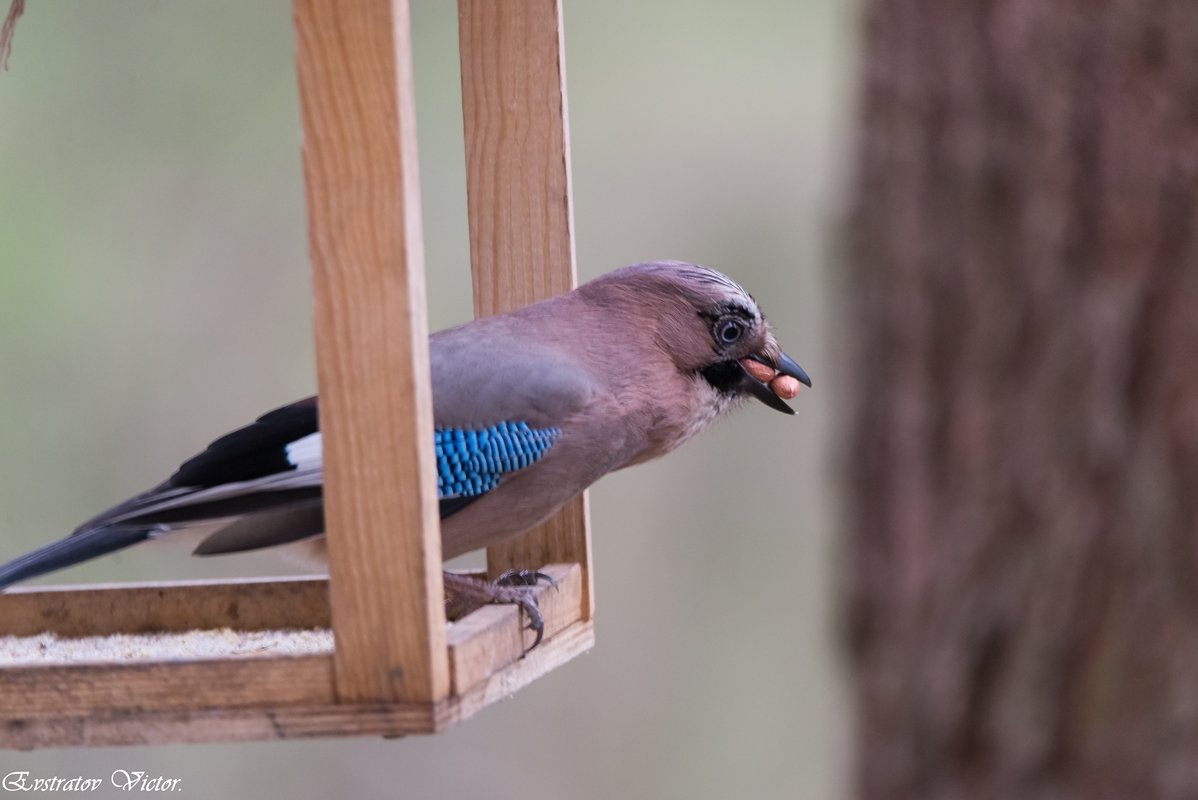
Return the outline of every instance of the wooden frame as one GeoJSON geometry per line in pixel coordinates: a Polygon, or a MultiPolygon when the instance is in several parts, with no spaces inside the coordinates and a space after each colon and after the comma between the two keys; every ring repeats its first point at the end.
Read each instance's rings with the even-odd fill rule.
{"type": "MultiPolygon", "coordinates": [[[[209,629],[228,639],[228,631],[332,628],[335,648],[304,654],[126,656],[89,663],[32,663],[0,666],[0,746],[12,748],[436,732],[467,716],[593,646],[590,547],[585,496],[520,541],[487,551],[489,571],[540,565],[559,582],[558,590],[537,589],[546,619],[546,641],[522,659],[529,637],[514,606],[486,606],[446,625],[432,445],[432,418],[407,0],[294,0],[323,438],[330,578],[21,589],[0,595],[0,635],[102,636],[209,629]]],[[[459,0],[473,284],[476,314],[498,312],[571,289],[575,277],[560,0],[459,0]]]]}

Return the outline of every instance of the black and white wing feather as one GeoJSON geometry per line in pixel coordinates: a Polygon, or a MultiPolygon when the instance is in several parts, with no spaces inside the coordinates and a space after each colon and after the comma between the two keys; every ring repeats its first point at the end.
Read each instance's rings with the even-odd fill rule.
{"type": "Polygon", "coordinates": [[[251,424],[214,441],[203,452],[184,463],[167,481],[102,513],[82,524],[68,537],[0,566],[0,587],[97,557],[180,527],[221,520],[230,523],[213,537],[222,537],[199,552],[221,552],[284,543],[323,532],[321,452],[316,398],[310,398],[265,414],[251,424]],[[231,529],[244,535],[231,537],[224,532],[231,529]],[[243,524],[252,518],[256,525],[243,524]]]}

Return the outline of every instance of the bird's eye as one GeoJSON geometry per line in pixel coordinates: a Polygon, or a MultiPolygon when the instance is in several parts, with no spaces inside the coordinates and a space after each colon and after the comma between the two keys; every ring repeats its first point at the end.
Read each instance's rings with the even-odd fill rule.
{"type": "Polygon", "coordinates": [[[724,345],[729,345],[734,343],[740,339],[744,332],[744,327],[743,323],[735,319],[724,319],[717,324],[716,331],[716,335],[720,343],[724,345]]]}

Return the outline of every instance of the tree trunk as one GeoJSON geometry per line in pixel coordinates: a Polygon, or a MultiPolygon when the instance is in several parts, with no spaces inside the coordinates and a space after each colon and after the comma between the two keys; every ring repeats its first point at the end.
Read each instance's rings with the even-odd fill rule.
{"type": "Polygon", "coordinates": [[[867,800],[962,798],[1196,798],[1198,786],[1198,4],[1189,0],[873,0],[867,3],[866,71],[848,311],[855,367],[849,443],[848,629],[858,700],[858,796],[867,800]]]}

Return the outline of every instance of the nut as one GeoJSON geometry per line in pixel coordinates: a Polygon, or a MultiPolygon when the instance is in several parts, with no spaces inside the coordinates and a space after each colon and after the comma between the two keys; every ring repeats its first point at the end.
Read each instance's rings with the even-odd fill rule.
{"type": "Polygon", "coordinates": [[[796,379],[787,375],[779,375],[769,382],[770,389],[780,398],[786,400],[790,400],[797,396],[800,390],[800,382],[796,379]]]}
{"type": "Polygon", "coordinates": [[[764,364],[749,358],[739,360],[741,365],[750,376],[764,383],[768,383],[776,376],[776,370],[764,364]]]}

